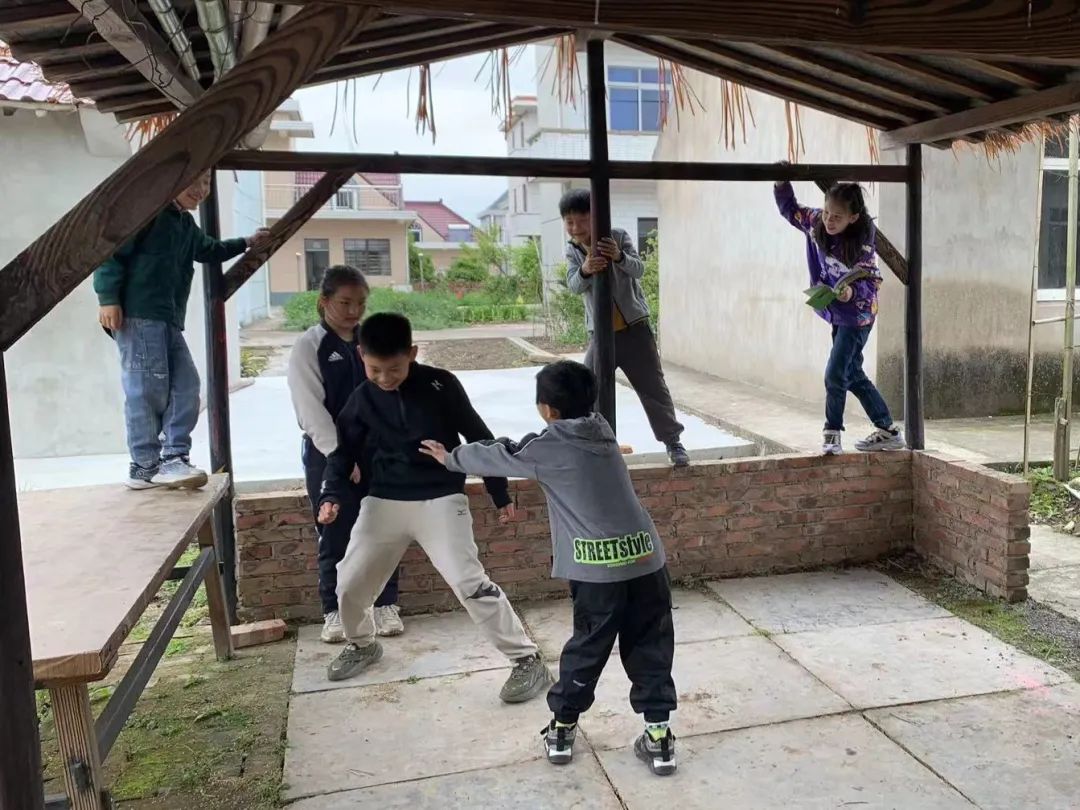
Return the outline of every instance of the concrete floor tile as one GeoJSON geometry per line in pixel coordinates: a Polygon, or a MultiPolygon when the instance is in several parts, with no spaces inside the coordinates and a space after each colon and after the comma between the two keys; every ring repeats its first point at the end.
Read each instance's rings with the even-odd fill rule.
{"type": "Polygon", "coordinates": [[[543,756],[538,733],[550,717],[543,695],[523,705],[510,706],[500,702],[498,693],[508,673],[498,670],[431,679],[296,695],[291,701],[285,762],[283,795],[288,799],[524,762],[543,756]]]}
{"type": "Polygon", "coordinates": [[[1075,810],[1080,804],[1080,684],[1072,683],[1020,692],[877,710],[866,715],[884,731],[974,801],[983,810],[1016,810],[1021,807],[1042,810],[1075,810]]]}
{"type": "Polygon", "coordinates": [[[655,778],[629,749],[597,752],[605,769],[629,810],[652,810],[657,807],[706,808],[736,808],[740,810],[776,810],[787,807],[802,810],[831,810],[849,807],[861,810],[972,810],[966,800],[859,716],[821,718],[678,740],[679,771],[671,778],[655,778]]]}
{"type": "Polygon", "coordinates": [[[306,626],[299,630],[292,690],[297,694],[406,680],[413,677],[423,678],[509,667],[509,661],[483,637],[466,613],[457,612],[430,616],[402,617],[407,629],[403,636],[379,639],[384,651],[382,660],[355,679],[343,682],[330,682],[326,676],[327,666],[341,651],[344,645],[326,645],[319,639],[321,626],[306,626]]]}
{"type": "Polygon", "coordinates": [[[952,614],[919,596],[885,575],[871,570],[855,569],[846,571],[802,573],[788,575],[727,580],[709,583],[709,587],[755,626],[771,633],[788,633],[923,619],[947,617],[952,614]]]}
{"type": "Polygon", "coordinates": [[[381,786],[317,797],[289,805],[290,810],[356,810],[360,808],[377,808],[381,810],[450,810],[456,808],[488,808],[492,810],[536,810],[540,808],[557,807],[561,810],[621,810],[622,806],[592,754],[575,749],[575,760],[567,767],[554,767],[543,759],[501,768],[470,772],[381,786]]]}
{"type": "MultiPolygon", "coordinates": [[[[677,644],[696,642],[753,634],[755,630],[726,605],[698,591],[674,588],[673,593],[673,616],[677,644]]],[[[551,660],[556,660],[572,633],[573,626],[571,601],[567,599],[552,602],[534,603],[523,608],[522,617],[536,642],[551,660]]]]}
{"type": "Polygon", "coordinates": [[[984,631],[958,618],[953,618],[846,628],[775,636],[773,640],[823,682],[859,709],[958,697],[1059,683],[1069,678],[1066,674],[998,640],[984,631]]]}
{"type": "Polygon", "coordinates": [[[1080,566],[1080,537],[1057,531],[1047,526],[1032,524],[1031,530],[1030,570],[1039,570],[1069,566],[1080,566]]]}
{"type": "Polygon", "coordinates": [[[1075,566],[1031,571],[1028,589],[1030,597],[1073,619],[1080,620],[1080,566],[1075,566]]]}
{"type": "MultiPolygon", "coordinates": [[[[846,702],[823,686],[767,639],[759,635],[696,643],[681,644],[676,647],[673,675],[677,689],[679,709],[672,716],[673,729],[680,737],[840,712],[850,708],[846,702]]],[[[580,721],[581,727],[594,748],[617,748],[627,745],[641,732],[642,718],[634,713],[629,703],[630,682],[618,658],[613,656],[601,678],[596,694],[596,703],[580,721]]]]}

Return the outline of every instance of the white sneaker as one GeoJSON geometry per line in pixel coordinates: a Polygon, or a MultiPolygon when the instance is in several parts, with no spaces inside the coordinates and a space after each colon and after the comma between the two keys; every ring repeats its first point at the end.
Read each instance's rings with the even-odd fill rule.
{"type": "Polygon", "coordinates": [[[903,435],[896,426],[886,429],[877,429],[863,440],[856,442],[856,449],[862,452],[878,452],[904,450],[906,445],[903,435]]]}
{"type": "Polygon", "coordinates": [[[332,611],[325,615],[323,628],[321,634],[321,639],[324,643],[333,644],[337,644],[345,642],[346,638],[341,620],[339,611],[332,611]]]}
{"type": "Polygon", "coordinates": [[[842,454],[842,435],[840,431],[825,430],[823,434],[823,441],[822,450],[823,454],[829,456],[842,454]]]}
{"type": "Polygon", "coordinates": [[[397,604],[386,606],[375,606],[374,611],[374,618],[376,629],[376,635],[385,637],[396,636],[404,633],[404,625],[400,616],[400,610],[397,604]]]}
{"type": "Polygon", "coordinates": [[[206,485],[208,481],[208,476],[204,471],[192,465],[184,457],[175,457],[162,462],[158,471],[151,480],[152,484],[173,488],[197,489],[206,485]]]}

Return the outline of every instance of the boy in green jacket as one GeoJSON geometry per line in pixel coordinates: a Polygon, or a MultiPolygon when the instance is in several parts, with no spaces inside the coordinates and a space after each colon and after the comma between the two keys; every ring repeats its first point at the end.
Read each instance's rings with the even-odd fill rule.
{"type": "Polygon", "coordinates": [[[270,233],[262,228],[253,237],[216,241],[201,232],[189,211],[196,209],[210,191],[210,173],[205,173],[180,194],[162,212],[94,273],[94,288],[100,302],[99,322],[116,340],[120,354],[127,437],[131,460],[127,485],[133,489],[146,489],[158,486],[196,488],[206,484],[207,474],[190,464],[191,434],[198,420],[200,385],[198,373],[182,333],[195,262],[225,261],[264,241],[270,233]]]}

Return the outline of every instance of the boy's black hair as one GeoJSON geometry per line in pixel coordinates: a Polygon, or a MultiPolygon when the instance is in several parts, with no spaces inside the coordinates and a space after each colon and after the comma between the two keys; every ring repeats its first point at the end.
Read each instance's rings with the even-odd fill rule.
{"type": "Polygon", "coordinates": [[[593,412],[597,394],[597,385],[594,373],[583,364],[568,360],[563,360],[546,366],[536,376],[537,404],[543,404],[557,410],[562,419],[573,419],[588,416],[593,412]]]}
{"type": "Polygon", "coordinates": [[[362,354],[368,354],[380,358],[390,358],[409,353],[413,345],[411,323],[405,316],[395,313],[379,313],[370,316],[361,324],[359,332],[359,344],[362,354]]]}
{"type": "Polygon", "coordinates": [[[561,198],[559,203],[560,217],[564,217],[571,213],[578,214],[587,214],[591,213],[591,193],[589,189],[572,189],[564,194],[561,198]]]}

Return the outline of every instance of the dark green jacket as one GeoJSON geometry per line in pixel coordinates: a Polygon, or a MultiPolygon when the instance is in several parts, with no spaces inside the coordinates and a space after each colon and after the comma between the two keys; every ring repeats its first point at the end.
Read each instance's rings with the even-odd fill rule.
{"type": "Polygon", "coordinates": [[[167,322],[183,330],[194,269],[194,262],[225,261],[243,253],[246,248],[246,239],[242,238],[217,241],[206,236],[196,224],[192,215],[171,203],[149,224],[94,272],[94,289],[102,306],[121,305],[125,318],[137,318],[167,322]]]}

